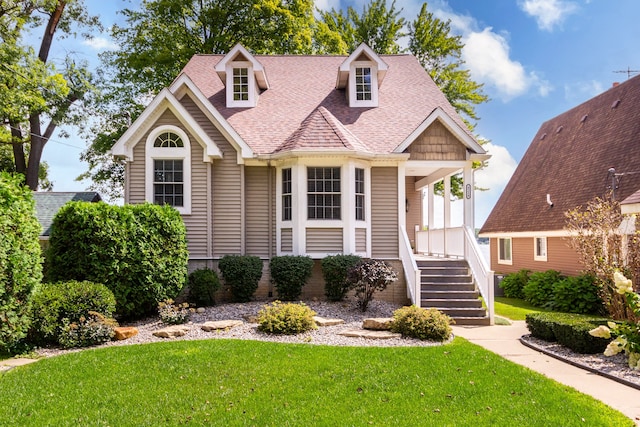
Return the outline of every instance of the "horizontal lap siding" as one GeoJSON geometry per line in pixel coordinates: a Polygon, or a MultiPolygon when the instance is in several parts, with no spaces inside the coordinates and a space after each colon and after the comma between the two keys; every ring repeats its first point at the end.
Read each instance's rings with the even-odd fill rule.
{"type": "Polygon", "coordinates": [[[306,228],[306,253],[343,253],[343,232],[342,228],[306,228]]]}
{"type": "Polygon", "coordinates": [[[140,141],[134,148],[133,152],[134,160],[128,164],[128,173],[127,177],[129,184],[128,199],[124,201],[131,204],[145,203],[145,141],[140,141]]]}
{"type": "Polygon", "coordinates": [[[207,168],[208,164],[202,161],[203,149],[189,134],[191,142],[191,208],[191,215],[182,215],[187,231],[188,249],[191,257],[207,257],[209,254],[208,248],[210,247],[209,238],[209,227],[207,215],[207,168]]]}
{"type": "Polygon", "coordinates": [[[356,242],[356,252],[366,252],[366,247],[367,243],[366,238],[366,231],[368,231],[364,228],[356,228],[355,232],[356,242]]]}
{"type": "Polygon", "coordinates": [[[269,175],[270,169],[266,167],[245,167],[245,193],[246,215],[246,254],[258,256],[265,258],[269,257],[269,247],[271,242],[269,234],[270,210],[269,206],[271,197],[269,197],[269,175]]]}
{"type": "Polygon", "coordinates": [[[290,229],[281,229],[281,252],[291,252],[293,251],[292,240],[292,229],[288,228],[290,229]]]}
{"type": "Polygon", "coordinates": [[[372,228],[371,235],[372,257],[383,259],[398,259],[398,185],[397,168],[391,167],[375,167],[371,169],[371,218],[372,228]]]}
{"type": "Polygon", "coordinates": [[[528,269],[532,271],[545,271],[550,269],[559,271],[563,274],[573,276],[579,275],[584,268],[580,262],[577,253],[569,247],[568,239],[564,237],[551,237],[547,238],[547,261],[538,261],[534,260],[534,237],[523,237],[519,238],[512,238],[512,265],[498,264],[497,238],[490,238],[490,253],[492,270],[500,274],[506,274],[516,272],[522,269],[528,269]]]}

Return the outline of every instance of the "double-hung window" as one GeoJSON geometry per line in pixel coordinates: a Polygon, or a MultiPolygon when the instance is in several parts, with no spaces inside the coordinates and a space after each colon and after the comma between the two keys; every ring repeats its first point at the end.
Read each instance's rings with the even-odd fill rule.
{"type": "Polygon", "coordinates": [[[183,160],[169,160],[164,159],[160,160],[154,160],[154,203],[162,205],[167,204],[171,206],[178,207],[184,206],[184,190],[183,167],[183,160]]]}
{"type": "Polygon", "coordinates": [[[292,220],[292,172],[291,168],[287,168],[282,170],[282,221],[288,221],[292,220]]]}
{"type": "Polygon", "coordinates": [[[498,238],[498,264],[507,264],[512,265],[512,238],[498,238]]]}
{"type": "Polygon", "coordinates": [[[365,221],[365,170],[360,168],[356,168],[355,171],[355,219],[361,221],[365,221]]]}
{"type": "Polygon", "coordinates": [[[535,237],[534,240],[534,261],[547,261],[547,237],[535,237]]]}
{"type": "Polygon", "coordinates": [[[312,220],[319,219],[337,220],[341,219],[341,194],[340,167],[307,167],[307,199],[308,219],[312,220]]]}
{"type": "Polygon", "coordinates": [[[233,68],[233,101],[249,101],[249,89],[248,68],[233,68]]]}
{"type": "Polygon", "coordinates": [[[361,101],[368,101],[372,100],[372,88],[371,67],[357,67],[355,70],[356,96],[356,100],[361,101]]]}

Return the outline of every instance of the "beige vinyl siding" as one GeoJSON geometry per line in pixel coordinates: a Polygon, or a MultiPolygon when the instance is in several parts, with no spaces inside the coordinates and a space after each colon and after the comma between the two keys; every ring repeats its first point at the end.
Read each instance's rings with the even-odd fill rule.
{"type": "Polygon", "coordinates": [[[145,140],[141,141],[134,147],[133,151],[134,161],[129,163],[128,164],[128,172],[127,179],[129,180],[128,185],[129,190],[128,193],[128,199],[124,201],[131,204],[144,203],[145,199],[145,147],[146,137],[145,140]]]}
{"type": "Polygon", "coordinates": [[[466,148],[440,121],[435,121],[411,144],[407,151],[410,153],[410,160],[466,160],[466,148]]]}
{"type": "Polygon", "coordinates": [[[306,228],[306,253],[343,253],[343,232],[342,228],[306,228]]]}
{"type": "Polygon", "coordinates": [[[365,228],[356,228],[355,230],[356,248],[356,252],[366,252],[366,247],[367,243],[366,239],[367,229],[365,228]]]}
{"type": "Polygon", "coordinates": [[[191,145],[191,214],[183,216],[187,232],[188,248],[190,257],[206,257],[210,255],[210,244],[209,233],[210,227],[207,216],[207,170],[208,164],[203,162],[203,149],[199,143],[189,134],[191,145]]]}
{"type": "Polygon", "coordinates": [[[547,261],[534,261],[534,237],[519,237],[517,238],[512,238],[512,265],[498,264],[497,259],[498,254],[497,249],[498,238],[490,238],[490,249],[491,267],[497,274],[506,274],[516,272],[522,269],[528,269],[532,271],[544,271],[552,269],[559,271],[565,275],[574,276],[579,275],[584,268],[580,262],[578,256],[574,250],[569,247],[567,238],[561,237],[547,237],[547,261]]]}
{"type": "Polygon", "coordinates": [[[292,252],[293,250],[292,239],[292,229],[288,228],[285,228],[281,229],[281,252],[292,252]]]}
{"type": "Polygon", "coordinates": [[[398,185],[397,168],[393,167],[373,167],[371,171],[371,235],[372,257],[384,259],[398,259],[398,185]]]}
{"type": "Polygon", "coordinates": [[[246,239],[246,254],[268,258],[270,254],[270,244],[274,244],[269,236],[271,220],[270,215],[270,203],[272,198],[269,193],[270,185],[269,175],[272,169],[265,167],[245,167],[245,187],[246,227],[245,231],[246,239]]]}
{"type": "Polygon", "coordinates": [[[406,213],[406,232],[411,244],[415,249],[415,240],[416,236],[415,227],[421,225],[422,221],[422,195],[421,191],[415,191],[415,185],[416,177],[412,176],[405,177],[405,195],[409,205],[409,209],[406,213]]]}

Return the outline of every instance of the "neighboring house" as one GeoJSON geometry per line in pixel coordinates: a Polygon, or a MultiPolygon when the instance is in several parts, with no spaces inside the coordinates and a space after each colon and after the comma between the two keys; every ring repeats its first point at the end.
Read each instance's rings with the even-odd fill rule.
{"type": "Polygon", "coordinates": [[[634,208],[638,211],[640,200],[640,77],[635,77],[618,85],[574,108],[542,124],[511,179],[481,230],[480,236],[490,237],[491,267],[496,273],[510,273],[525,268],[533,271],[558,270],[567,275],[578,275],[583,269],[577,254],[568,245],[565,212],[586,204],[597,196],[603,198],[609,196],[614,186],[614,199],[623,203],[623,214],[634,208]]]}
{"type": "Polygon", "coordinates": [[[102,200],[100,196],[97,192],[34,192],[33,197],[35,202],[36,216],[39,222],[42,227],[42,231],[39,237],[41,246],[44,250],[48,244],[53,218],[62,206],[71,201],[75,201],[98,202],[102,200]]]}
{"type": "MultiPolygon", "coordinates": [[[[378,55],[363,43],[349,56],[323,56],[253,55],[239,44],[226,55],[195,55],[172,84],[161,91],[112,148],[112,154],[126,160],[125,203],[151,202],[171,205],[181,212],[186,224],[191,269],[202,266],[215,267],[218,259],[227,254],[253,254],[265,260],[265,274],[257,295],[268,295],[268,259],[278,255],[308,255],[317,260],[330,254],[353,254],[390,261],[400,273],[409,271],[417,229],[423,229],[422,190],[453,174],[464,172],[465,184],[473,188],[472,161],[489,158],[416,58],[410,55],[378,55]]],[[[304,297],[323,295],[321,274],[317,262],[310,286],[306,287],[304,297]]],[[[406,274],[386,297],[402,302],[407,301],[406,274]]],[[[465,201],[465,224],[473,228],[473,191],[465,201]]],[[[418,272],[410,270],[412,293],[418,272]]]]}

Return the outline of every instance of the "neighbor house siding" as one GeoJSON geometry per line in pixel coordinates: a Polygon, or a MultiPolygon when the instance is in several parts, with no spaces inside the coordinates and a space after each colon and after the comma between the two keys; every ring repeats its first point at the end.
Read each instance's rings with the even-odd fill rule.
{"type": "Polygon", "coordinates": [[[497,274],[506,274],[516,272],[522,269],[528,269],[532,271],[537,271],[556,270],[565,275],[575,276],[580,274],[584,268],[580,262],[575,251],[568,246],[567,238],[563,237],[547,237],[547,261],[534,261],[534,237],[519,237],[517,238],[512,238],[512,265],[499,264],[497,261],[497,238],[490,238],[490,247],[491,267],[497,274]]]}
{"type": "Polygon", "coordinates": [[[410,153],[410,160],[466,160],[466,147],[443,125],[439,121],[435,121],[410,145],[407,151],[410,153]]]}
{"type": "Polygon", "coordinates": [[[306,228],[306,253],[343,253],[343,228],[306,228]]]}
{"type": "Polygon", "coordinates": [[[272,168],[262,167],[245,167],[245,194],[246,216],[246,227],[245,231],[246,239],[246,254],[268,258],[270,254],[270,244],[273,244],[270,234],[271,217],[275,215],[275,211],[270,211],[271,198],[269,192],[270,183],[269,176],[272,168]]]}
{"type": "Polygon", "coordinates": [[[398,170],[394,167],[375,167],[371,169],[371,232],[372,254],[372,258],[391,259],[398,259],[398,170]]]}

